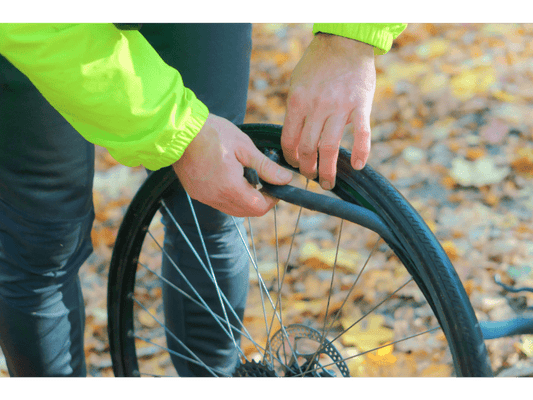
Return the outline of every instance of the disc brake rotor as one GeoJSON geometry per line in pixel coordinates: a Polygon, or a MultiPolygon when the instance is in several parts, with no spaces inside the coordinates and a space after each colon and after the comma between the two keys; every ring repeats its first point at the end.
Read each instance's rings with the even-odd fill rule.
{"type": "Polygon", "coordinates": [[[323,377],[336,376],[333,371],[322,366],[319,362],[321,354],[327,355],[332,361],[327,364],[334,364],[340,372],[342,376],[346,377],[350,376],[349,370],[340,353],[330,341],[322,337],[322,333],[315,329],[304,325],[294,324],[285,327],[274,334],[266,351],[265,365],[273,365],[274,361],[282,363],[285,370],[285,376],[304,376],[323,377]],[[306,339],[319,345],[314,347],[313,350],[306,349],[298,344],[306,339]],[[289,345],[287,338],[292,339],[289,345]],[[305,362],[300,361],[302,358],[305,362]],[[288,360],[283,362],[280,360],[288,360]]]}

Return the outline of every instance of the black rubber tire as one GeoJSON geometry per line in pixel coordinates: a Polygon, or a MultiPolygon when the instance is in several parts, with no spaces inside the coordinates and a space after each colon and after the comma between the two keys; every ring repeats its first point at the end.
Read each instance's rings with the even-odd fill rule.
{"type": "MultiPolygon", "coordinates": [[[[350,153],[341,148],[338,163],[337,183],[333,191],[340,198],[372,210],[384,220],[401,244],[401,248],[390,246],[415,280],[439,321],[447,339],[454,362],[456,376],[492,376],[492,371],[480,327],[466,293],[457,274],[445,252],[431,231],[420,216],[408,202],[388,181],[369,166],[360,171],[354,171],[350,165],[350,153]]],[[[154,172],[142,186],[131,203],[118,233],[110,267],[108,290],[108,325],[110,348],[115,376],[136,376],[138,367],[134,342],[129,333],[133,328],[133,302],[128,295],[133,292],[138,256],[148,227],[158,208],[160,200],[181,187],[171,167],[154,172]]],[[[249,124],[241,126],[242,130],[249,135],[259,149],[280,149],[281,127],[276,125],[249,124]]],[[[279,164],[289,167],[283,160],[279,164]]]]}

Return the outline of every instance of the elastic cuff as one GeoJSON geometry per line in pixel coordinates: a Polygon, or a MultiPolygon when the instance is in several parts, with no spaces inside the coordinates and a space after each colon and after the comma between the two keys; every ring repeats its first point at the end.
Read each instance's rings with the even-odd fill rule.
{"type": "Polygon", "coordinates": [[[168,144],[168,151],[172,159],[167,165],[170,165],[180,159],[186,149],[202,128],[208,118],[209,112],[208,108],[204,103],[197,99],[193,92],[186,88],[186,100],[189,104],[189,107],[176,119],[176,125],[179,132],[172,137],[168,144]],[[176,149],[173,151],[170,149],[176,149]]]}
{"type": "Polygon", "coordinates": [[[374,46],[374,55],[382,55],[388,52],[392,46],[393,41],[397,35],[394,35],[390,30],[390,24],[358,23],[349,24],[339,23],[316,23],[313,27],[313,35],[319,32],[332,34],[356,40],[374,46]]]}
{"type": "Polygon", "coordinates": [[[178,130],[171,135],[166,142],[163,140],[156,145],[162,152],[157,158],[143,163],[146,168],[154,171],[167,166],[171,165],[180,159],[186,149],[202,128],[206,121],[209,114],[209,111],[206,105],[196,98],[189,89],[185,89],[187,92],[187,97],[189,97],[189,92],[195,99],[189,98],[189,107],[177,118],[176,123],[178,130]]]}
{"type": "Polygon", "coordinates": [[[180,159],[186,149],[202,128],[209,114],[209,110],[205,104],[198,100],[191,90],[185,88],[184,98],[183,101],[187,103],[187,107],[176,116],[172,128],[160,133],[154,142],[148,144],[144,151],[140,150],[137,154],[129,159],[123,156],[120,158],[115,157],[113,150],[108,148],[110,154],[122,164],[130,167],[137,166],[141,164],[149,170],[155,171],[171,165],[180,159]]]}

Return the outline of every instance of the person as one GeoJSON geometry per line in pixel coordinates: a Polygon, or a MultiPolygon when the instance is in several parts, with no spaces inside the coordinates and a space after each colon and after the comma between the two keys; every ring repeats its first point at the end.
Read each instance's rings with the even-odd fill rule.
{"type": "MultiPolygon", "coordinates": [[[[254,168],[262,179],[273,184],[288,184],[292,175],[265,157],[236,125],[244,121],[252,45],[250,24],[144,24],[132,27],[125,24],[0,24],[0,245],[0,343],[11,376],[86,376],[83,345],[85,312],[78,271],[92,251],[90,235],[93,220],[92,183],[94,172],[94,144],[105,147],[119,163],[132,167],[142,165],[153,171],[171,165],[183,186],[193,200],[204,237],[222,290],[240,316],[244,312],[248,283],[248,255],[236,246],[238,232],[231,219],[264,215],[277,201],[255,189],[243,177],[243,167],[254,168]]],[[[375,84],[374,54],[385,54],[406,25],[402,24],[314,24],[313,39],[292,74],[281,140],[285,159],[309,178],[319,177],[323,189],[334,187],[338,148],[346,124],[353,124],[352,167],[362,169],[370,152],[370,114],[375,84]]],[[[183,298],[164,290],[165,321],[171,330],[221,375],[230,375],[238,361],[232,342],[204,320],[205,314],[183,298]]],[[[202,283],[198,263],[165,213],[165,251],[185,269],[185,276],[202,283]]],[[[167,205],[185,231],[194,236],[196,227],[190,213],[184,212],[187,197],[181,194],[167,205]]],[[[180,376],[203,376],[207,371],[176,356],[172,360],[180,376]]],[[[173,282],[183,283],[165,259],[162,273],[173,282]]],[[[206,301],[217,302],[212,289],[204,284],[206,301]]],[[[180,345],[168,338],[170,348],[180,351],[180,345]]]]}

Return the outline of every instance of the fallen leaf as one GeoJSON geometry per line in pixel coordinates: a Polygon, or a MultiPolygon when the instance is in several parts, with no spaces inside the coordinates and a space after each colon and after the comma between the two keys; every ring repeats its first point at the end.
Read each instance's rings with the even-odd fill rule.
{"type": "Polygon", "coordinates": [[[365,376],[365,355],[358,355],[361,353],[357,349],[352,347],[353,348],[346,348],[345,351],[347,357],[346,364],[350,372],[350,376],[355,377],[361,377],[365,376]]]}
{"type": "Polygon", "coordinates": [[[430,40],[426,43],[419,46],[416,50],[416,54],[421,58],[426,59],[431,58],[438,57],[448,52],[450,46],[450,42],[448,40],[439,38],[435,38],[430,40]]]}
{"type": "Polygon", "coordinates": [[[469,279],[464,282],[464,288],[468,296],[469,296],[477,289],[475,281],[473,279],[469,279]]]}
{"type": "Polygon", "coordinates": [[[444,241],[443,243],[442,241],[442,246],[448,256],[452,262],[460,258],[459,252],[457,248],[454,243],[455,242],[449,241],[444,241]]]}
{"type": "Polygon", "coordinates": [[[514,24],[484,24],[481,26],[481,30],[484,34],[495,35],[500,35],[509,37],[510,36],[516,35],[517,26],[514,24]]]}
{"type": "Polygon", "coordinates": [[[290,59],[290,55],[286,53],[278,53],[274,56],[274,60],[278,67],[279,67],[289,60],[290,59]]]}
{"type": "Polygon", "coordinates": [[[492,93],[493,97],[501,101],[512,103],[516,102],[517,99],[516,96],[514,96],[508,93],[501,90],[499,90],[492,93]]]}
{"type": "Polygon", "coordinates": [[[432,232],[435,233],[437,229],[437,225],[434,221],[430,220],[425,220],[426,223],[432,232]]]}
{"type": "Polygon", "coordinates": [[[522,340],[518,346],[521,351],[528,357],[533,357],[533,335],[523,335],[522,340]]]}
{"type": "Polygon", "coordinates": [[[402,157],[407,161],[412,164],[417,164],[426,159],[426,152],[423,150],[417,147],[413,146],[409,146],[404,149],[402,153],[402,157]]]}
{"type": "Polygon", "coordinates": [[[506,122],[512,125],[518,125],[528,118],[531,113],[531,109],[528,105],[520,104],[516,104],[502,103],[495,106],[491,111],[493,116],[506,122]]]}
{"type": "Polygon", "coordinates": [[[533,149],[529,148],[522,148],[518,150],[518,158],[517,158],[511,162],[511,166],[515,172],[529,176],[533,175],[533,149]]]}
{"type": "Polygon", "coordinates": [[[452,160],[452,167],[450,175],[456,182],[463,186],[474,186],[478,187],[501,182],[510,172],[510,167],[497,167],[493,159],[488,157],[481,158],[474,161],[467,161],[460,157],[458,157],[452,160]]]}
{"type": "MultiPolygon", "coordinates": [[[[256,265],[257,267],[257,271],[253,263],[250,263],[249,269],[250,269],[249,275],[250,281],[255,282],[259,280],[258,274],[257,272],[258,270],[260,276],[263,280],[267,281],[278,276],[278,264],[275,262],[258,262],[256,265]]],[[[280,266],[280,270],[284,267],[280,266]]]]}
{"type": "Polygon", "coordinates": [[[450,366],[446,364],[433,364],[428,367],[422,371],[421,376],[422,377],[447,377],[451,376],[452,370],[451,366],[450,366]]]}
{"type": "Polygon", "coordinates": [[[317,315],[321,313],[325,307],[324,302],[321,300],[302,301],[296,301],[290,306],[292,310],[294,310],[302,314],[306,314],[317,315]]]}
{"type": "Polygon", "coordinates": [[[468,160],[473,161],[478,159],[486,155],[486,153],[484,149],[477,147],[475,148],[470,148],[467,150],[466,157],[468,160]]]}
{"type": "Polygon", "coordinates": [[[441,183],[445,188],[450,189],[454,189],[457,184],[457,182],[450,176],[446,176],[441,179],[441,183]]]}
{"type": "Polygon", "coordinates": [[[395,363],[398,359],[392,354],[394,347],[392,344],[390,345],[379,349],[374,352],[367,353],[368,360],[375,364],[379,366],[389,366],[395,363]]]}
{"type": "MultiPolygon", "coordinates": [[[[363,352],[372,350],[387,342],[392,341],[394,337],[394,333],[393,330],[384,326],[385,319],[382,315],[376,314],[367,317],[351,328],[341,337],[344,346],[355,346],[363,352]]],[[[346,330],[350,325],[346,326],[344,325],[350,323],[345,319],[341,318],[341,322],[346,330]]]]}
{"type": "Polygon", "coordinates": [[[152,317],[156,315],[157,315],[157,310],[154,308],[149,308],[148,313],[145,311],[143,311],[138,314],[138,318],[142,325],[146,327],[153,328],[157,326],[158,326],[158,322],[152,317]]]}
{"type": "Polygon", "coordinates": [[[103,243],[105,246],[111,247],[114,245],[116,236],[116,230],[104,227],[100,229],[93,229],[91,232],[91,236],[94,247],[99,247],[99,245],[103,243]]]}
{"type": "Polygon", "coordinates": [[[449,78],[447,74],[428,74],[422,78],[419,86],[421,91],[423,94],[438,93],[447,88],[449,84],[449,78]]]}
{"type": "Polygon", "coordinates": [[[486,92],[496,81],[495,72],[492,67],[477,67],[477,68],[466,70],[451,79],[450,83],[452,88],[452,92],[455,97],[462,101],[468,100],[477,94],[486,92]]]}
{"type": "Polygon", "coordinates": [[[362,258],[357,252],[349,250],[339,249],[338,254],[335,248],[323,250],[320,249],[319,246],[312,242],[306,242],[300,249],[300,260],[309,266],[319,269],[325,269],[334,268],[335,260],[338,267],[347,269],[351,271],[357,271],[360,266],[358,262],[362,258]]]}

